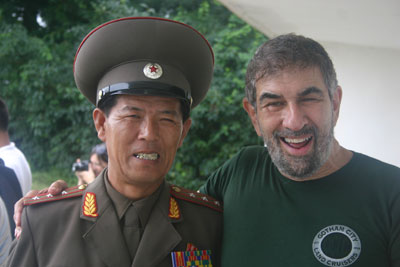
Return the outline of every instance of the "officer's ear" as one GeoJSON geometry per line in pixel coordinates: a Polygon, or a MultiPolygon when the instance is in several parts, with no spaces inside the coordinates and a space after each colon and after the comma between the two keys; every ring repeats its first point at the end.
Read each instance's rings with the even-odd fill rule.
{"type": "Polygon", "coordinates": [[[179,141],[178,147],[181,147],[182,144],[184,139],[186,136],[191,126],[192,121],[191,118],[188,118],[183,124],[181,137],[179,141]]]}
{"type": "Polygon", "coordinates": [[[96,108],[93,112],[93,119],[95,127],[97,131],[98,137],[101,141],[105,142],[105,127],[106,115],[103,111],[98,108],[96,108]]]}

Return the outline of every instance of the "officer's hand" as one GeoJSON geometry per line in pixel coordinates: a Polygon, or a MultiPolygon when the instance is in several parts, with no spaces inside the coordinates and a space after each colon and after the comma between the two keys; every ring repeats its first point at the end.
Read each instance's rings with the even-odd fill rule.
{"type": "Polygon", "coordinates": [[[62,191],[68,187],[67,183],[65,181],[61,180],[57,180],[57,181],[52,183],[49,188],[46,188],[39,191],[40,190],[32,190],[30,191],[14,205],[14,214],[13,218],[16,225],[15,232],[15,237],[18,239],[20,235],[22,230],[21,225],[21,217],[24,205],[24,199],[27,198],[32,198],[37,195],[40,194],[49,193],[53,195],[57,195],[61,193],[62,191]]]}
{"type": "Polygon", "coordinates": [[[68,183],[63,180],[58,180],[54,182],[53,182],[48,189],[48,191],[42,193],[49,193],[53,195],[58,195],[64,190],[68,188],[68,183]]]}

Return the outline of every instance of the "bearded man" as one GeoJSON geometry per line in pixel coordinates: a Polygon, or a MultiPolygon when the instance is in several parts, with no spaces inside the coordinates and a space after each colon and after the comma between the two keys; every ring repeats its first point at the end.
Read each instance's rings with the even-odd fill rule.
{"type": "Polygon", "coordinates": [[[245,148],[211,175],[201,191],[224,201],[224,224],[222,266],[265,266],[278,267],[299,266],[303,267],[332,266],[372,267],[381,266],[400,266],[400,169],[356,152],[344,149],[334,137],[334,127],[338,119],[342,94],[332,62],[324,48],[314,40],[292,34],[280,36],[265,43],[256,52],[248,67],[246,81],[246,97],[243,101],[244,108],[247,112],[258,135],[263,138],[266,147],[254,146],[245,148]]]}

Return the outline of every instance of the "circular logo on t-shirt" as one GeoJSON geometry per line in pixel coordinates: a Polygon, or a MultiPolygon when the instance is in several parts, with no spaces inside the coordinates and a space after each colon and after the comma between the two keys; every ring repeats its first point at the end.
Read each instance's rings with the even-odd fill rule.
{"type": "Polygon", "coordinates": [[[314,255],[318,261],[327,266],[348,266],[352,264],[357,260],[360,255],[361,251],[361,243],[360,239],[354,230],[346,226],[342,225],[332,225],[324,228],[317,233],[313,241],[312,248],[314,255]]]}

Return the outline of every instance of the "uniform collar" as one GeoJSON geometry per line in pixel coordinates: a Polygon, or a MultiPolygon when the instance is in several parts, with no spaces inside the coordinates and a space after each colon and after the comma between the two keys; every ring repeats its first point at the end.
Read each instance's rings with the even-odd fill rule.
{"type": "Polygon", "coordinates": [[[132,205],[134,206],[139,216],[140,221],[142,226],[146,226],[147,222],[155,203],[156,203],[164,186],[165,180],[154,193],[147,197],[139,200],[134,201],[127,198],[114,189],[110,183],[108,179],[107,173],[105,173],[105,180],[104,178],[105,183],[106,191],[113,203],[115,207],[119,220],[121,220],[129,206],[132,205]]]}

